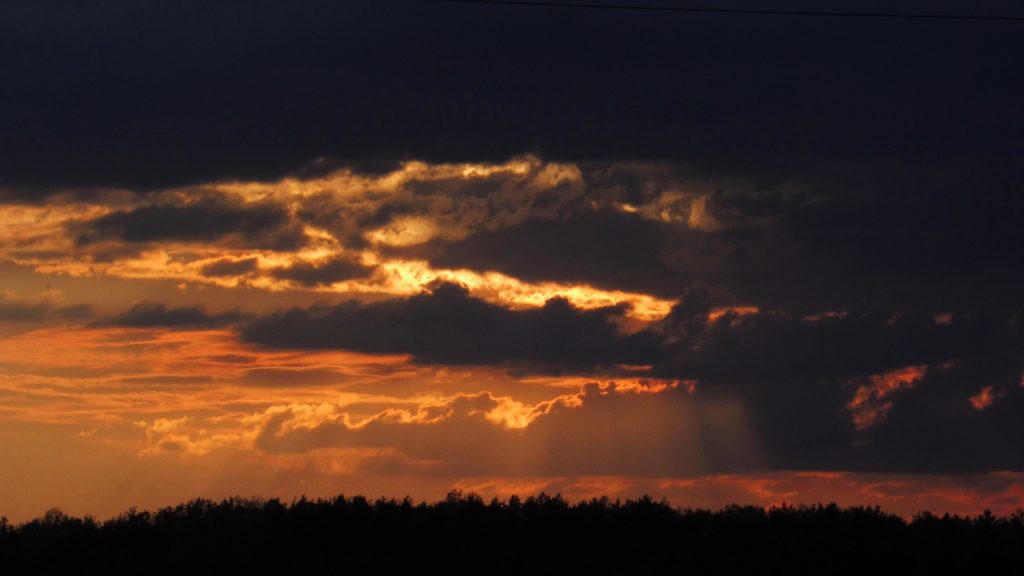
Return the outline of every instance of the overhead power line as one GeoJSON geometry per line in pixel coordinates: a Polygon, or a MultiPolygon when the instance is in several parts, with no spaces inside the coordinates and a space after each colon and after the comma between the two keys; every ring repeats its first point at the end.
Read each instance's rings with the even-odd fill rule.
{"type": "Polygon", "coordinates": [[[559,2],[520,0],[435,0],[441,2],[465,4],[528,7],[536,7],[656,12],[723,14],[778,16],[794,16],[848,18],[901,19],[936,20],[1024,22],[1024,16],[954,14],[946,13],[913,13],[798,10],[691,7],[652,5],[559,2]]]}

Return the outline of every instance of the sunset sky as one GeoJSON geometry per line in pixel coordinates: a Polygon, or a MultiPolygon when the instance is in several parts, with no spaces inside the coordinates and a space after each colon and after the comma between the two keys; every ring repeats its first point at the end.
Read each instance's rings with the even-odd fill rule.
{"type": "MultiPolygon", "coordinates": [[[[683,507],[820,502],[878,505],[891,512],[1007,513],[1024,505],[1024,71],[1024,22],[752,15],[510,6],[403,0],[332,2],[127,1],[92,3],[37,0],[0,4],[0,516],[21,522],[52,508],[105,518],[133,506],[150,509],[197,497],[366,495],[438,500],[453,487],[488,497],[558,492],[571,499],[649,494],[683,507]]],[[[772,8],[1023,15],[1015,2],[776,1],[772,8]]],[[[765,7],[737,0],[714,6],[765,7]]]]}

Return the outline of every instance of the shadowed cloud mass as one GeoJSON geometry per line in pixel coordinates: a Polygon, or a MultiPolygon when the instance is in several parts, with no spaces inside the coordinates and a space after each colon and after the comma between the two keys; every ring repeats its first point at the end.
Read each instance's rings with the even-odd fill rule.
{"type": "Polygon", "coordinates": [[[452,364],[525,364],[543,369],[584,370],[621,364],[647,364],[661,358],[660,343],[655,335],[645,331],[622,335],[614,321],[624,313],[623,306],[585,310],[577,309],[563,299],[551,299],[538,309],[512,310],[471,297],[465,288],[452,284],[441,284],[429,292],[407,298],[362,304],[352,301],[343,304],[282,311],[257,320],[245,327],[241,334],[243,341],[284,348],[345,349],[362,352],[412,354],[418,362],[452,364]]]}
{"type": "Polygon", "coordinates": [[[234,311],[213,314],[209,313],[201,306],[169,307],[161,303],[153,302],[144,302],[133,306],[127,310],[113,316],[97,319],[94,324],[101,327],[112,326],[135,328],[214,328],[228,325],[238,322],[243,316],[234,311]]]}
{"type": "Polygon", "coordinates": [[[192,242],[215,241],[230,237],[243,245],[274,250],[293,250],[301,247],[304,242],[301,230],[290,220],[289,216],[281,207],[270,205],[234,205],[218,199],[202,200],[197,202],[177,205],[171,204],[150,204],[124,211],[116,211],[82,223],[82,230],[76,235],[76,241],[80,246],[108,240],[117,240],[129,243],[172,241],[192,242]]]}

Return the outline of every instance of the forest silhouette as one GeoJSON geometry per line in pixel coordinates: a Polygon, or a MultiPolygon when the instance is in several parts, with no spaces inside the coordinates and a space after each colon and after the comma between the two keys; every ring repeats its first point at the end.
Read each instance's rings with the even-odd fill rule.
{"type": "Polygon", "coordinates": [[[667,501],[644,497],[634,500],[594,499],[573,503],[556,494],[485,502],[478,494],[455,491],[433,504],[391,499],[370,500],[361,496],[294,500],[230,498],[219,501],[199,499],[151,512],[132,509],[106,521],[74,517],[53,508],[41,517],[15,526],[0,518],[0,571],[9,574],[179,574],[297,573],[308,570],[332,574],[393,574],[430,571],[448,574],[695,574],[739,572],[849,574],[866,570],[893,569],[920,573],[933,570],[972,572],[1015,564],[1024,549],[1024,509],[1003,517],[986,512],[974,517],[920,513],[908,521],[874,507],[827,504],[769,507],[730,505],[718,510],[673,508],[667,501]]]}

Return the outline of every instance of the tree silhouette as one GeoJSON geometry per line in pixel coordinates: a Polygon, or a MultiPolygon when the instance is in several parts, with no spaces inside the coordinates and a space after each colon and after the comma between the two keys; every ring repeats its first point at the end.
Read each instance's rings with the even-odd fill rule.
{"type": "Polygon", "coordinates": [[[797,506],[786,504],[766,508],[733,504],[717,510],[679,509],[649,497],[611,501],[605,497],[570,503],[559,494],[484,500],[479,495],[455,490],[434,504],[381,498],[371,501],[362,496],[293,500],[228,498],[218,502],[198,499],[151,512],[132,509],[106,521],[69,516],[55,507],[37,519],[14,526],[0,517],[0,569],[6,574],[121,574],[290,573],[313,571],[336,574],[365,574],[437,571],[449,574],[593,574],[732,573],[738,571],[853,574],[882,568],[908,571],[951,570],[977,571],[1012,565],[1024,548],[1024,509],[1002,518],[986,512],[974,518],[921,512],[907,522],[876,507],[839,507],[835,503],[797,506]]]}

